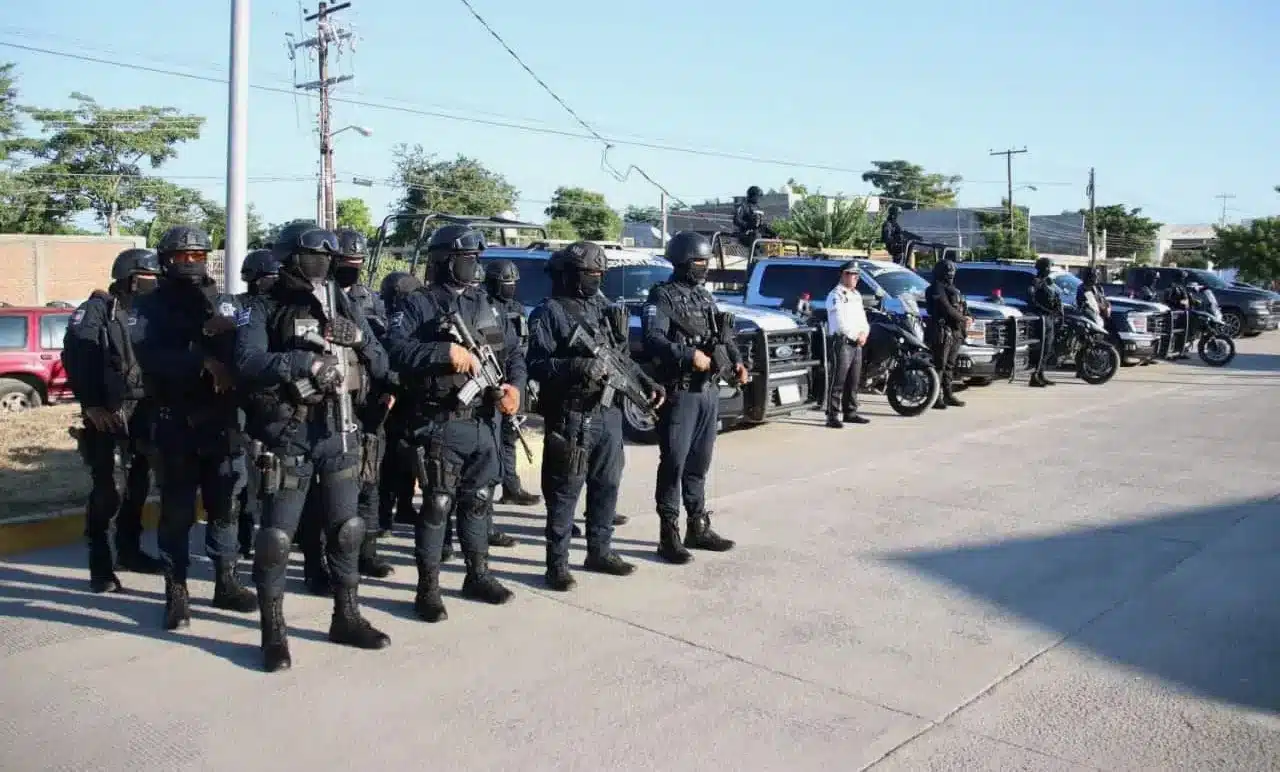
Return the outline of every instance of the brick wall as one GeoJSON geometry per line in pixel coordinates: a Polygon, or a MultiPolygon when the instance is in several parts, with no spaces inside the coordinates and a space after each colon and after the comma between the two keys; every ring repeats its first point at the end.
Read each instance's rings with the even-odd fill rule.
{"type": "Polygon", "coordinates": [[[53,301],[82,302],[96,289],[105,289],[109,282],[110,267],[116,256],[125,249],[145,246],[145,239],[140,237],[72,236],[0,234],[0,301],[19,306],[42,306],[53,301]]]}

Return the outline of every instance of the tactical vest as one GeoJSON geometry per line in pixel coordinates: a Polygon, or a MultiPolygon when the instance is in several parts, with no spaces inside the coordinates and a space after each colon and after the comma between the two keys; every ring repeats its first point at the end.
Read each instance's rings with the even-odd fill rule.
{"type": "Polygon", "coordinates": [[[527,346],[529,335],[529,328],[527,319],[524,314],[523,305],[518,300],[507,301],[502,303],[500,307],[505,307],[505,316],[519,339],[522,348],[527,346]]]}
{"type": "Polygon", "coordinates": [[[101,376],[92,372],[86,377],[104,377],[104,390],[105,403],[110,406],[126,406],[130,403],[135,403],[145,396],[144,381],[132,344],[128,327],[128,312],[119,299],[106,293],[94,292],[93,301],[106,305],[106,323],[103,327],[99,343],[105,355],[106,372],[101,376]]]}
{"type": "MultiPolygon", "coordinates": [[[[322,334],[323,323],[309,307],[276,303],[267,321],[268,349],[273,352],[307,351],[319,355],[315,350],[300,342],[301,337],[309,333],[322,334]]],[[[354,393],[357,399],[362,399],[367,391],[365,372],[354,349],[340,346],[333,346],[334,356],[345,358],[347,378],[343,386],[346,391],[354,393]]],[[[278,393],[287,401],[291,390],[286,389],[278,393]]]]}
{"type": "MultiPolygon", "coordinates": [[[[588,299],[552,297],[547,302],[560,308],[569,319],[572,325],[581,325],[599,343],[603,343],[617,350],[628,352],[629,314],[625,306],[606,305],[598,299],[588,299]]],[[[579,380],[575,382],[563,382],[556,384],[539,384],[544,389],[541,401],[549,405],[557,399],[562,399],[582,402],[598,398],[603,390],[603,385],[579,380]]],[[[574,356],[570,352],[556,351],[557,356],[565,355],[574,356]]],[[[582,409],[582,405],[569,405],[570,409],[582,409]]]]}
{"type": "MultiPolygon", "coordinates": [[[[417,332],[418,339],[426,341],[445,341],[461,345],[450,333],[446,326],[446,316],[451,312],[459,309],[461,296],[471,300],[471,318],[463,318],[478,344],[490,346],[500,364],[505,358],[505,338],[501,313],[492,303],[485,292],[469,287],[462,296],[456,295],[452,289],[435,285],[421,289],[420,293],[433,308],[433,317],[427,329],[417,332]]],[[[457,393],[472,377],[465,373],[424,374],[408,389],[415,395],[424,413],[428,414],[465,407],[472,408],[478,407],[480,402],[463,407],[457,403],[457,393]]]]}
{"type": "Polygon", "coordinates": [[[662,293],[668,304],[668,312],[673,323],[671,335],[676,342],[685,343],[701,343],[710,337],[709,313],[714,312],[714,305],[704,289],[673,282],[662,285],[662,293]]]}

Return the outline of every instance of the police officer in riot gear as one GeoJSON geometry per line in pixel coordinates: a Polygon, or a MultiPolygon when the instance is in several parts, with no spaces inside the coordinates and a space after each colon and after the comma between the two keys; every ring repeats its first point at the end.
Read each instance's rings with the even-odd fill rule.
{"type": "MultiPolygon", "coordinates": [[[[713,298],[703,285],[712,251],[709,241],[699,233],[687,231],[676,234],[668,243],[664,256],[675,267],[671,279],[652,287],[644,307],[643,328],[645,353],[659,363],[658,378],[666,390],[667,400],[659,414],[658,426],[660,454],[655,495],[660,522],[659,555],[671,563],[686,563],[693,557],[687,548],[720,551],[732,550],[734,542],[720,536],[711,528],[710,513],[705,508],[705,479],[710,466],[718,427],[719,377],[713,357],[704,350],[715,335],[711,322],[722,321],[713,298]],[[689,522],[683,545],[680,539],[679,516],[682,500],[689,522]]],[[[730,325],[721,331],[720,343],[729,360],[730,376],[743,385],[749,377],[730,325]]]]}
{"type": "MultiPolygon", "coordinates": [[[[498,260],[487,264],[485,272],[485,286],[491,301],[500,313],[504,313],[520,339],[522,350],[526,350],[529,336],[529,323],[524,314],[524,305],[515,297],[520,275],[517,266],[509,260],[498,260]]],[[[521,506],[531,506],[541,503],[541,497],[526,491],[519,477],[516,464],[517,441],[515,427],[521,416],[503,417],[501,435],[501,457],[503,466],[502,495],[499,503],[521,506]]],[[[513,540],[509,543],[495,546],[513,546],[513,540]]]]}
{"type": "Polygon", "coordinates": [[[448,618],[440,593],[439,576],[447,517],[454,513],[466,566],[462,595],[494,604],[506,603],[512,595],[488,569],[489,505],[501,476],[495,411],[508,416],[517,414],[526,380],[526,365],[516,332],[476,283],[479,272],[479,256],[486,247],[482,234],[464,225],[446,225],[433,232],[426,249],[431,265],[432,285],[409,296],[391,322],[387,344],[393,367],[398,371],[409,406],[407,448],[424,493],[424,505],[415,527],[415,555],[419,576],[414,608],[423,621],[436,622],[448,618]],[[469,334],[477,347],[489,346],[501,374],[501,384],[467,394],[485,363],[460,340],[469,334]]]}
{"type": "Polygon", "coordinates": [[[235,572],[238,558],[237,527],[233,504],[243,464],[244,440],[239,423],[239,401],[231,371],[236,311],[234,297],[221,294],[207,272],[207,257],[213,246],[208,234],[196,227],[180,225],[165,231],[156,247],[164,275],[155,291],[138,298],[132,340],[156,410],[153,433],[161,501],[158,537],[165,575],[165,628],[171,630],[190,625],[190,603],[187,585],[189,561],[189,534],[196,518],[196,497],[199,490],[207,520],[206,550],[215,568],[214,607],[248,614],[256,607],[254,593],[240,586],[235,572]]]}
{"type": "Polygon", "coordinates": [[[587,490],[587,556],[584,569],[617,576],[628,576],[635,568],[612,550],[611,543],[619,485],[624,464],[621,392],[611,393],[608,404],[604,400],[609,376],[600,360],[571,342],[578,327],[594,342],[616,352],[649,400],[648,407],[660,407],[666,392],[631,361],[629,354],[629,314],[625,306],[612,306],[599,291],[608,256],[599,245],[577,241],[552,256],[553,295],[535,310],[530,320],[529,375],[541,385],[539,411],[545,418],[546,436],[543,453],[542,488],[547,502],[546,553],[548,587],[565,592],[576,584],[568,565],[574,511],[585,483],[587,490]]]}
{"type": "Polygon", "coordinates": [[[1095,304],[1102,318],[1098,321],[1103,321],[1110,315],[1110,305],[1100,284],[1100,270],[1092,267],[1085,267],[1080,273],[1081,283],[1077,289],[1076,298],[1076,307],[1083,310],[1091,304],[1095,304]]]}
{"type": "MultiPolygon", "coordinates": [[[[241,269],[241,280],[246,284],[247,291],[236,296],[240,310],[247,308],[253,298],[268,293],[278,278],[280,263],[268,248],[250,251],[245,257],[241,269]]],[[[259,504],[257,468],[253,458],[246,458],[245,479],[237,497],[238,523],[238,538],[241,555],[247,559],[252,557],[252,546],[259,504]]]]}
{"type": "Polygon", "coordinates": [[[252,391],[247,407],[249,433],[266,448],[259,460],[264,498],[253,572],[258,589],[265,670],[276,671],[291,667],[283,600],[290,545],[301,518],[309,489],[319,485],[318,516],[323,520],[329,573],[333,583],[334,607],[328,637],[333,642],[364,649],[384,649],[391,640],[362,617],[358,603],[358,560],[367,525],[358,513],[361,455],[360,431],[349,401],[365,381],[386,378],[386,355],[363,316],[351,304],[345,293],[329,288],[332,257],[340,250],[336,235],[305,220],[285,226],[272,248],[282,265],[279,280],[269,295],[256,299],[237,321],[236,364],[252,391]]]}
{"type": "Polygon", "coordinates": [[[926,337],[932,353],[935,367],[939,372],[941,383],[941,392],[933,407],[939,409],[964,406],[965,402],[954,396],[954,371],[960,349],[964,341],[968,323],[966,300],[954,284],[956,266],[952,261],[944,259],[935,264],[933,271],[933,281],[926,290],[925,299],[927,313],[926,326],[926,337]]]}
{"type": "Polygon", "coordinates": [[[120,591],[122,585],[114,572],[114,566],[141,573],[160,573],[161,561],[141,550],[142,514],[150,487],[150,461],[146,453],[150,435],[149,411],[144,395],[142,374],[129,337],[128,318],[136,298],[154,289],[161,269],[155,252],[143,249],[127,249],[118,255],[111,268],[112,281],[107,292],[97,291],[73,313],[64,335],[62,359],[70,387],[81,405],[84,426],[78,437],[82,457],[89,469],[92,485],[86,511],[86,534],[89,551],[90,589],[96,593],[120,591]],[[115,476],[117,450],[127,473],[122,500],[115,476]],[[115,540],[116,556],[114,561],[107,535],[113,518],[116,522],[115,540]]]}
{"type": "Polygon", "coordinates": [[[756,238],[776,238],[776,233],[765,223],[765,215],[760,206],[760,202],[763,192],[760,187],[752,185],[748,188],[745,201],[739,204],[734,213],[733,221],[739,242],[748,249],[756,238]]]}
{"type": "MultiPolygon", "coordinates": [[[[392,388],[396,397],[386,424],[386,446],[380,471],[378,505],[380,536],[389,536],[395,522],[412,524],[416,518],[413,508],[415,482],[412,469],[405,461],[404,455],[397,450],[401,445],[406,417],[405,408],[408,403],[394,371],[390,371],[396,384],[392,388]]],[[[408,272],[394,272],[385,276],[380,287],[380,296],[389,319],[399,310],[405,298],[422,288],[422,281],[408,272]]]]}
{"type": "Polygon", "coordinates": [[[1056,343],[1057,322],[1063,315],[1062,298],[1050,278],[1052,263],[1049,258],[1041,257],[1035,261],[1036,276],[1032,283],[1029,306],[1032,312],[1038,315],[1042,321],[1042,338],[1039,357],[1029,383],[1033,387],[1052,386],[1056,384],[1045,376],[1045,370],[1055,353],[1056,343]]]}
{"type": "Polygon", "coordinates": [[[886,219],[882,226],[881,239],[894,262],[898,264],[905,264],[907,260],[906,250],[908,241],[922,241],[921,237],[914,233],[906,230],[898,221],[902,209],[895,203],[889,207],[886,219]]]}

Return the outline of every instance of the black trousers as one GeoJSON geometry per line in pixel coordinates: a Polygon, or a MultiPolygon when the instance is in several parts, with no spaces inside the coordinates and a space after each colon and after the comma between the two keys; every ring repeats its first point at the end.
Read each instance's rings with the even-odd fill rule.
{"type": "Polygon", "coordinates": [[[963,339],[958,331],[950,329],[939,329],[930,336],[929,344],[935,368],[939,374],[944,395],[950,393],[954,379],[954,373],[963,339]]]}
{"type": "Polygon", "coordinates": [[[828,416],[849,415],[857,412],[857,398],[861,381],[862,359],[862,347],[842,334],[829,337],[828,344],[829,353],[827,394],[826,395],[828,416]]]}
{"type": "Polygon", "coordinates": [[[586,517],[588,551],[603,554],[610,550],[620,483],[625,461],[621,410],[614,406],[590,412],[568,412],[563,415],[548,418],[541,476],[542,493],[547,507],[546,542],[547,566],[568,561],[574,512],[585,485],[587,498],[586,517]]]}
{"type": "Polygon", "coordinates": [[[81,453],[89,469],[92,485],[87,506],[85,534],[91,544],[100,548],[106,547],[108,534],[113,518],[116,524],[115,543],[118,551],[137,551],[142,530],[141,518],[150,487],[150,459],[132,444],[124,451],[129,454],[129,466],[123,498],[118,488],[116,477],[116,457],[117,437],[86,425],[81,443],[81,453]]]}
{"type": "Polygon", "coordinates": [[[1040,348],[1040,354],[1037,360],[1034,376],[1041,378],[1045,377],[1045,371],[1053,359],[1056,348],[1056,335],[1057,329],[1056,320],[1049,316],[1042,316],[1042,338],[1040,348]]]}
{"type": "Polygon", "coordinates": [[[659,438],[659,460],[655,490],[655,505],[661,520],[673,522],[678,520],[682,502],[688,518],[701,518],[705,512],[705,478],[710,468],[718,429],[719,391],[708,383],[698,391],[674,388],[668,390],[667,400],[660,410],[657,427],[659,438]]]}

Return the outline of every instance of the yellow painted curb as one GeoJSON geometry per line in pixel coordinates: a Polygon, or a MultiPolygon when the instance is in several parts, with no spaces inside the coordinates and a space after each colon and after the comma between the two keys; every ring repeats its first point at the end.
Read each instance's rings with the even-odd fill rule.
{"type": "MultiPolygon", "coordinates": [[[[42,549],[65,546],[83,540],[84,520],[84,507],[46,514],[28,516],[0,522],[0,558],[42,549]]],[[[518,470],[527,483],[536,490],[540,464],[529,464],[521,448],[517,446],[518,470]]],[[[142,519],[144,529],[154,529],[160,513],[158,500],[153,498],[145,505],[142,519]]],[[[542,442],[540,432],[526,430],[526,436],[536,461],[540,461],[542,442]]],[[[201,523],[205,521],[204,509],[197,498],[197,518],[201,523]]]]}

